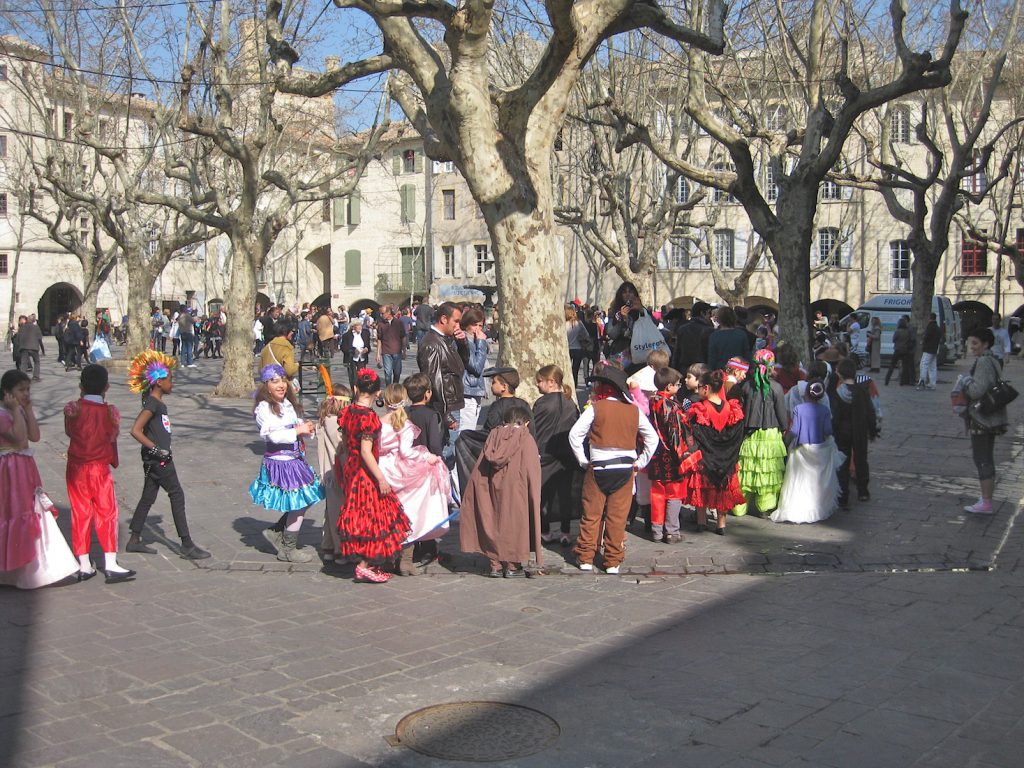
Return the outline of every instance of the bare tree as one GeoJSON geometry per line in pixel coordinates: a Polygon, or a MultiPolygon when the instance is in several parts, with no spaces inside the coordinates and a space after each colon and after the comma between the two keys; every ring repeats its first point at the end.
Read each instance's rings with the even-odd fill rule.
{"type": "Polygon", "coordinates": [[[951,80],[950,65],[967,17],[958,0],[950,1],[946,28],[935,33],[941,44],[923,43],[918,53],[907,44],[905,2],[893,0],[888,4],[889,32],[885,50],[864,37],[875,4],[825,0],[786,3],[757,0],[745,5],[730,55],[714,62],[698,49],[686,50],[676,98],[685,101],[687,113],[719,148],[719,158],[711,168],[697,166],[679,156],[678,148],[659,140],[645,125],[619,106],[619,114],[633,125],[638,139],[650,146],[668,167],[699,183],[732,194],[744,208],[753,228],[767,245],[778,271],[781,336],[810,352],[810,258],[820,185],[835,171],[850,133],[865,114],[912,92],[946,86],[951,80]],[[940,49],[937,59],[930,51],[940,49]]]}
{"type": "Polygon", "coordinates": [[[355,77],[390,71],[393,96],[424,140],[428,157],[453,161],[466,180],[487,224],[495,254],[497,283],[501,302],[502,360],[527,372],[550,362],[569,363],[564,330],[560,312],[562,279],[553,213],[552,164],[553,145],[575,85],[600,44],[618,34],[644,28],[686,46],[714,52],[722,50],[724,8],[720,0],[709,0],[711,22],[705,33],[689,19],[679,19],[667,5],[653,0],[554,0],[542,6],[489,0],[464,0],[457,4],[443,0],[336,0],[335,5],[371,20],[380,36],[380,53],[333,67],[319,77],[287,77],[287,66],[298,57],[277,20],[283,9],[280,0],[268,2],[268,29],[273,55],[280,68],[280,88],[311,96],[327,93],[355,77]],[[538,51],[518,73],[499,70],[494,52],[499,27],[509,43],[530,44],[538,51]]]}

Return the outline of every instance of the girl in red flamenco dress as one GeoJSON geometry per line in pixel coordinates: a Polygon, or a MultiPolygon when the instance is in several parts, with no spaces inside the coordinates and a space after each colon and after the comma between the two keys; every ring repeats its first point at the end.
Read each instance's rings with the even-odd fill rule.
{"type": "Polygon", "coordinates": [[[343,464],[340,469],[342,486],[347,490],[337,523],[341,556],[362,558],[354,571],[356,582],[382,583],[390,580],[391,574],[383,570],[381,563],[392,560],[401,549],[412,527],[397,497],[392,490],[378,464],[381,422],[372,407],[381,386],[380,378],[371,368],[360,368],[353,383],[355,402],[340,413],[338,420],[346,448],[343,464]]]}
{"type": "Polygon", "coordinates": [[[693,404],[684,416],[691,428],[694,440],[701,450],[701,460],[696,470],[690,477],[686,503],[697,509],[697,532],[705,531],[707,510],[711,508],[717,510],[717,534],[724,536],[727,512],[735,506],[746,501],[739,488],[737,469],[740,448],[745,435],[743,411],[738,401],[726,399],[724,388],[724,373],[719,370],[705,372],[701,377],[698,392],[704,399],[693,404]]]}

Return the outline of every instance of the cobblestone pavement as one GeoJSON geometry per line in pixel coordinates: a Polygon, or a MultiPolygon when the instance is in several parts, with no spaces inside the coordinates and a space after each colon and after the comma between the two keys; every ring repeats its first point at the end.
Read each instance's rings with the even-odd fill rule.
{"type": "MultiPolygon", "coordinates": [[[[884,387],[884,437],[872,446],[872,500],[814,526],[777,525],[751,517],[730,520],[727,537],[687,534],[685,543],[670,547],[630,537],[627,576],[581,575],[574,569],[519,582],[478,578],[479,561],[455,556],[453,566],[378,586],[352,584],[347,570],[281,564],[256,548],[269,516],[250,505],[244,490],[257,470],[260,450],[246,402],[209,399],[218,368],[201,360],[199,369],[180,372],[168,403],[194,538],[215,555],[200,567],[176,557],[166,498],[159,501],[150,518],[160,555],[121,557],[140,573],[137,582],[107,586],[101,580],[29,593],[0,589],[0,766],[456,766],[387,743],[401,717],[425,705],[487,698],[527,704],[554,716],[563,730],[555,746],[506,766],[782,766],[1017,767],[1024,742],[1023,572],[1019,514],[1022,402],[1012,405],[1013,434],[999,440],[998,514],[976,519],[958,510],[977,495],[968,446],[949,410],[946,393],[884,387]]],[[[45,436],[37,456],[47,489],[66,515],[60,406],[76,395],[75,375],[57,372],[49,362],[34,395],[45,436]]],[[[116,479],[124,522],[135,504],[142,480],[131,438],[124,434],[116,479]]],[[[116,375],[110,396],[130,422],[138,405],[116,375]]],[[[302,539],[314,545],[319,529],[311,522],[302,539]]],[[[1024,367],[1014,360],[1006,372],[1013,379],[1024,367]]],[[[559,565],[557,547],[546,558],[559,565]]]]}

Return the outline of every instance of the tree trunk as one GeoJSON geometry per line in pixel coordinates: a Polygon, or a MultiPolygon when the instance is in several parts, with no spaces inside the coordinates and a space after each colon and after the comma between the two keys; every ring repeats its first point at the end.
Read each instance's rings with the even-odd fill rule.
{"type": "Polygon", "coordinates": [[[801,222],[782,229],[766,239],[778,269],[779,295],[779,327],[781,339],[795,346],[803,359],[812,360],[812,346],[810,301],[810,270],[809,263],[812,238],[812,229],[801,222]]]}
{"type": "Polygon", "coordinates": [[[940,254],[936,254],[932,246],[924,243],[912,244],[913,260],[911,267],[913,283],[913,289],[911,311],[911,322],[916,332],[917,344],[914,351],[915,361],[921,361],[923,334],[929,321],[935,289],[935,278],[940,254]]]}
{"type": "Polygon", "coordinates": [[[256,293],[256,265],[259,259],[259,246],[255,238],[232,237],[231,242],[232,253],[229,285],[226,298],[227,317],[223,346],[224,366],[220,380],[214,391],[214,396],[238,398],[250,396],[254,389],[252,324],[256,293]]]}
{"type": "Polygon", "coordinates": [[[152,290],[156,277],[153,272],[145,268],[140,259],[126,256],[128,267],[128,340],[126,348],[126,357],[129,361],[148,348],[150,343],[152,304],[152,290]]]}
{"type": "Polygon", "coordinates": [[[535,372],[547,364],[555,364],[562,368],[567,382],[572,378],[562,306],[564,274],[559,267],[552,218],[537,211],[509,210],[496,213],[489,207],[484,207],[495,252],[497,283],[501,309],[499,320],[501,339],[499,354],[500,364],[516,368],[523,384],[516,394],[530,402],[539,396],[535,383],[535,372]]]}

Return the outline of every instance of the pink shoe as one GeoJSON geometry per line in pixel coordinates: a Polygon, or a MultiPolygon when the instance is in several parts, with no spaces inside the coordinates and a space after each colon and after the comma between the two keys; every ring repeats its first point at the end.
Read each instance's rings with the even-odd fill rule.
{"type": "Polygon", "coordinates": [[[964,507],[964,511],[971,514],[982,515],[990,515],[994,514],[994,509],[991,500],[980,499],[973,505],[964,507]]]}
{"type": "Polygon", "coordinates": [[[365,567],[359,564],[355,570],[355,581],[365,583],[385,583],[390,580],[391,575],[373,567],[365,567]]]}

